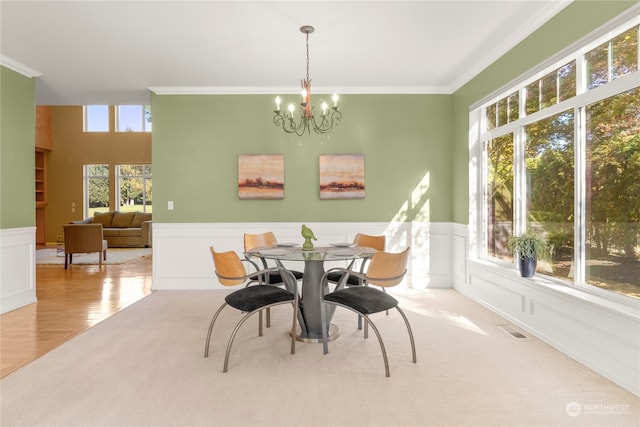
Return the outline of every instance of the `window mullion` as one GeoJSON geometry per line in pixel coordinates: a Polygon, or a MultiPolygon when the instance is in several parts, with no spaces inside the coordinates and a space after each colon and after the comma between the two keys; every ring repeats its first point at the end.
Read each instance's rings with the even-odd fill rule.
{"type": "Polygon", "coordinates": [[[513,203],[514,215],[514,234],[518,235],[523,233],[526,229],[527,190],[526,179],[525,152],[525,132],[523,126],[519,126],[514,133],[514,199],[513,203]]]}
{"type": "Polygon", "coordinates": [[[586,225],[587,205],[586,196],[588,183],[587,178],[586,139],[586,113],[584,107],[575,107],[574,112],[576,119],[574,123],[575,146],[574,159],[575,164],[574,195],[574,254],[573,277],[574,283],[584,284],[586,280],[585,274],[586,258],[586,225]]]}

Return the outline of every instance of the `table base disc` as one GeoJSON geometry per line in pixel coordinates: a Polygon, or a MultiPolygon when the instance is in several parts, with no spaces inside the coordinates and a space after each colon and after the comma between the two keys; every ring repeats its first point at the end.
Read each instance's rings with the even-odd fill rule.
{"type": "MultiPolygon", "coordinates": [[[[338,325],[331,323],[329,327],[328,341],[332,341],[338,338],[340,334],[338,325]]],[[[322,343],[322,337],[317,338],[305,337],[301,337],[299,334],[299,330],[296,330],[297,335],[296,336],[296,341],[306,343],[322,343]]],[[[289,332],[289,336],[291,336],[291,332],[289,332]]]]}

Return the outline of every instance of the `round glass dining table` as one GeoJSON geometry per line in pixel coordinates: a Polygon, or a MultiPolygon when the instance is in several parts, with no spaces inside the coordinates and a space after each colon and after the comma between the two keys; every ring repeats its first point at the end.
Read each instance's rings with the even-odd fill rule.
{"type": "MultiPolygon", "coordinates": [[[[245,256],[274,260],[279,267],[286,268],[284,262],[292,261],[304,262],[304,272],[302,282],[302,290],[298,318],[300,329],[296,339],[302,342],[315,343],[322,342],[322,322],[321,318],[322,302],[321,296],[329,292],[328,283],[321,284],[321,280],[325,270],[325,262],[334,261],[351,261],[351,266],[356,259],[369,258],[375,254],[376,250],[372,248],[351,246],[343,246],[316,247],[311,250],[303,250],[301,246],[284,245],[283,246],[259,247],[246,252],[245,256]]],[[[339,333],[337,326],[330,324],[336,306],[332,304],[327,309],[325,327],[329,333],[329,339],[332,340],[338,337],[339,333]]]]}

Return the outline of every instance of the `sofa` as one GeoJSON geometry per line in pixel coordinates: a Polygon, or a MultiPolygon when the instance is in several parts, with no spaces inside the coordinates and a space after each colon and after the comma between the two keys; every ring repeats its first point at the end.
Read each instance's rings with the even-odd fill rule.
{"type": "Polygon", "coordinates": [[[85,220],[71,222],[75,224],[102,223],[102,226],[104,239],[107,240],[109,248],[118,247],[151,247],[152,243],[152,217],[151,213],[137,212],[128,212],[111,211],[107,212],[96,212],[93,217],[85,220]]]}

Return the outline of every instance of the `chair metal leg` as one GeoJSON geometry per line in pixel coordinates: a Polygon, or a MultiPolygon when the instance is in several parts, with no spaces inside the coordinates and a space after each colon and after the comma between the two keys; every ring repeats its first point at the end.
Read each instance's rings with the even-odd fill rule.
{"type": "Polygon", "coordinates": [[[266,311],[266,326],[268,329],[271,325],[271,323],[270,308],[267,308],[266,311]]]}
{"type": "MultiPolygon", "coordinates": [[[[379,343],[382,353],[385,367],[385,371],[386,377],[390,377],[390,373],[388,359],[385,347],[383,341],[379,332],[377,328],[370,318],[366,315],[362,314],[356,310],[349,306],[334,302],[325,302],[325,304],[332,304],[343,307],[356,313],[362,316],[366,320],[365,327],[365,334],[367,331],[367,326],[370,325],[374,331],[378,339],[379,343]]],[[[324,354],[327,354],[328,351],[327,346],[327,332],[323,327],[323,344],[324,354]]],[[[323,318],[323,325],[324,323],[324,315],[323,318]]]]}
{"type": "Polygon", "coordinates": [[[227,303],[226,302],[221,305],[212,318],[208,331],[206,340],[205,345],[204,358],[208,357],[210,340],[215,322],[218,316],[224,307],[226,307],[227,303]]]}
{"type": "MultiPolygon", "coordinates": [[[[261,319],[262,312],[265,307],[261,308],[246,314],[238,323],[234,329],[229,339],[226,351],[223,369],[223,373],[226,373],[228,370],[228,364],[231,348],[236,335],[240,328],[244,323],[248,319],[258,311],[261,319]]],[[[280,302],[267,306],[267,308],[276,305],[284,304],[281,302],[280,302]]],[[[295,344],[293,342],[292,347],[295,352],[295,344]]],[[[293,338],[295,341],[295,336],[293,338]]]]}
{"type": "Polygon", "coordinates": [[[400,308],[399,306],[396,306],[396,308],[400,313],[402,316],[407,327],[408,332],[409,334],[412,351],[412,353],[413,363],[417,363],[416,353],[414,339],[411,327],[407,318],[404,312],[400,308]]]}
{"type": "MultiPolygon", "coordinates": [[[[363,316],[367,322],[367,324],[370,324],[376,335],[378,339],[381,349],[383,356],[385,367],[385,371],[386,377],[390,377],[390,375],[388,359],[385,347],[383,341],[379,332],[377,328],[371,320],[368,315],[363,315],[363,316]]],[[[366,329],[366,324],[365,327],[366,329]]]]}
{"type": "Polygon", "coordinates": [[[295,300],[293,302],[292,300],[293,317],[291,333],[291,354],[295,354],[296,346],[296,329],[297,321],[298,309],[298,305],[295,300]]]}
{"type": "Polygon", "coordinates": [[[262,310],[260,310],[259,313],[259,336],[262,337],[263,335],[263,317],[262,310]]]}

